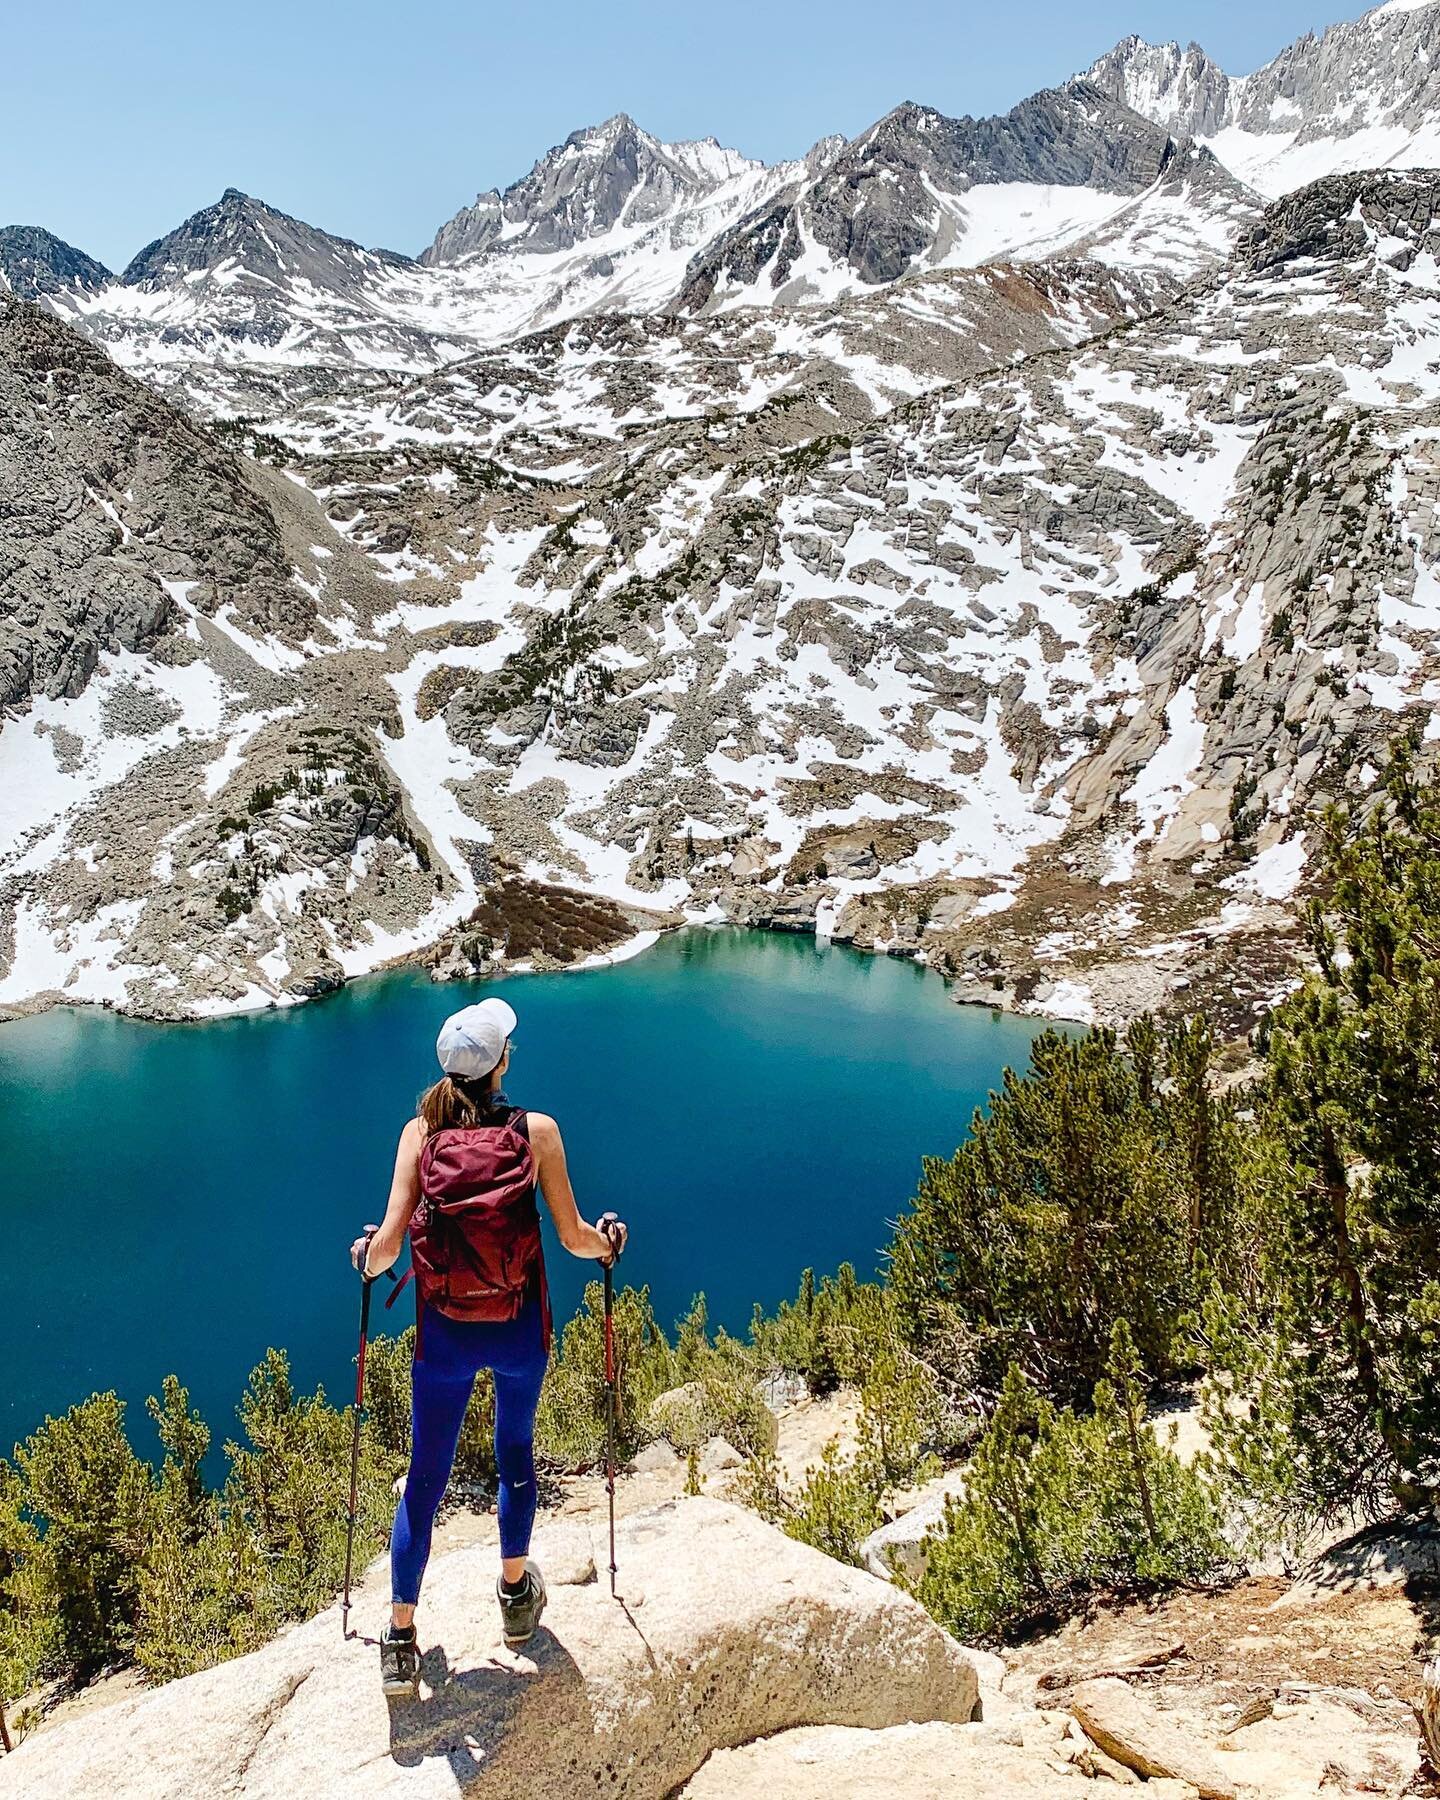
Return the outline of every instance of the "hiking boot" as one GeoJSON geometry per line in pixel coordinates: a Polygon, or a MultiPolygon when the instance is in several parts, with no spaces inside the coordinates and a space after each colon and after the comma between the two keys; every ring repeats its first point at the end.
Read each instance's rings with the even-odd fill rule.
{"type": "Polygon", "coordinates": [[[497,1582],[497,1595],[500,1606],[504,1641],[507,1647],[516,1648],[527,1642],[538,1627],[547,1599],[546,1589],[540,1571],[533,1565],[527,1565],[524,1586],[518,1593],[507,1593],[502,1577],[497,1582]]]}
{"type": "Polygon", "coordinates": [[[418,1691],[420,1666],[417,1640],[413,1626],[405,1633],[395,1636],[392,1627],[387,1627],[381,1638],[380,1650],[382,1690],[387,1698],[414,1698],[418,1691]]]}

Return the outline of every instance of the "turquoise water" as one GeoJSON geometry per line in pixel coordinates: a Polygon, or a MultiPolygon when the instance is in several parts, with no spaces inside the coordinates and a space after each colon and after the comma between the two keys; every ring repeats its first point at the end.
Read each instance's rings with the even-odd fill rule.
{"type": "MultiPolygon", "coordinates": [[[[0,1308],[0,1447],[90,1392],[114,1386],[130,1403],[136,1445],[147,1442],[142,1403],[168,1371],[178,1373],[222,1441],[246,1375],[269,1344],[287,1348],[298,1380],[344,1397],[354,1350],[358,1290],[345,1250],[360,1226],[382,1214],[397,1135],[434,1070],[433,1039],[443,1015],[485,991],[477,984],[436,986],[409,969],[364,981],[306,1007],[190,1026],[154,1025],[93,1011],[57,1011],[0,1027],[0,1217],[6,1277],[0,1308]]],[[[513,976],[496,985],[520,1014],[509,1095],[560,1119],[582,1212],[616,1209],[633,1227],[623,1278],[648,1284],[667,1325],[704,1289],[715,1320],[742,1330],[755,1300],[768,1305],[793,1292],[803,1266],[829,1271],[845,1258],[870,1273],[916,1180],[921,1154],[951,1153],[1006,1065],[1023,1063],[1038,1024],[953,1005],[938,978],[914,965],[762,932],[697,931],[675,935],[619,967],[561,976],[513,976]]],[[[590,1267],[560,1252],[546,1226],[558,1316],[573,1310],[590,1267]]],[[[393,1331],[413,1316],[408,1294],[384,1322],[393,1331]]]]}

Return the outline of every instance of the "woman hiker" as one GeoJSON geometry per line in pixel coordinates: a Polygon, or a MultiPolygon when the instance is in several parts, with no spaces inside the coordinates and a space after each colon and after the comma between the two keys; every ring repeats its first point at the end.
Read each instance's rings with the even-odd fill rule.
{"type": "Polygon", "coordinates": [[[562,1246],[576,1256],[611,1263],[624,1250],[628,1229],[611,1213],[591,1227],[578,1213],[555,1120],[511,1106],[499,1087],[510,1062],[517,1016],[507,1003],[492,996],[455,1014],[442,1027],[436,1043],[443,1078],[427,1091],[401,1134],[385,1220],[354,1241],[350,1258],[366,1278],[378,1277],[397,1260],[408,1228],[417,1290],[417,1332],[412,1374],[412,1458],[391,1535],[392,1616],[381,1643],[382,1686],[387,1696],[413,1693],[419,1665],[414,1619],[436,1514],[452,1467],[466,1406],[479,1370],[493,1371],[501,1570],[497,1585],[504,1641],[516,1647],[532,1637],[547,1600],[543,1578],[527,1558],[536,1505],[532,1430],[552,1332],[535,1190],[542,1192],[562,1246]]]}

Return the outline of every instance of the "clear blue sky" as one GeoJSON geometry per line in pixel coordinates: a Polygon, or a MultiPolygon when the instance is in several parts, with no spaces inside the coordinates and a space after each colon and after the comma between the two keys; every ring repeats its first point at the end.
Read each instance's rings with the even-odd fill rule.
{"type": "Polygon", "coordinates": [[[684,0],[665,6],[629,0],[533,0],[530,5],[451,0],[283,0],[212,6],[201,0],[81,0],[9,9],[0,82],[0,223],[41,223],[114,268],[232,184],[335,233],[413,253],[478,189],[509,184],[572,130],[624,110],[662,138],[714,136],[768,162],[801,153],[826,132],[856,133],[904,98],[954,114],[995,112],[1087,65],[1125,34],[1198,41],[1232,73],[1249,72],[1303,32],[1366,10],[1353,0],[1020,0],[684,0]]]}

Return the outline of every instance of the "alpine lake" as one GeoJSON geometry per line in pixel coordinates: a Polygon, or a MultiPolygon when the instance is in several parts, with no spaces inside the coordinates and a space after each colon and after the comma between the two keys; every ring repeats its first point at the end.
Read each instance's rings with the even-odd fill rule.
{"type": "MultiPolygon", "coordinates": [[[[703,1290],[713,1322],[743,1333],[753,1308],[793,1295],[804,1267],[831,1273],[844,1259],[871,1276],[928,1155],[951,1155],[1007,1066],[1023,1067],[1041,1022],[953,1004],[940,978],[913,963],[759,930],[695,929],[668,936],[633,959],[591,970],[437,986],[419,968],[382,973],[308,1004],[197,1024],[153,1024],[94,1009],[62,1009],[0,1025],[0,1212],[7,1276],[0,1314],[0,1452],[55,1412],[107,1388],[125,1398],[136,1448],[154,1449],[142,1406],[173,1371],[211,1424],[217,1456],[249,1372],[270,1345],[288,1350],[296,1383],[344,1401],[352,1385],[360,1287],[346,1253],[360,1227],[383,1216],[396,1140],[420,1090],[438,1074],[432,1044],[444,1016],[488,991],[501,992],[519,1014],[507,1094],[559,1119],[582,1213],[615,1209],[632,1227],[620,1279],[647,1286],[666,1329],[703,1290]]],[[[547,1257],[558,1325],[574,1310],[595,1268],[561,1252],[546,1217],[547,1257]]],[[[397,1331],[414,1317],[410,1290],[390,1312],[374,1308],[378,1330],[397,1331]]]]}

